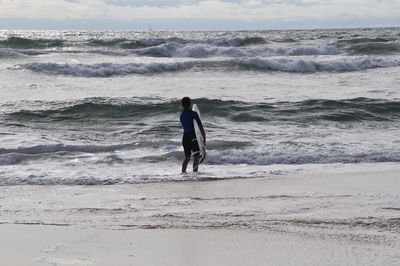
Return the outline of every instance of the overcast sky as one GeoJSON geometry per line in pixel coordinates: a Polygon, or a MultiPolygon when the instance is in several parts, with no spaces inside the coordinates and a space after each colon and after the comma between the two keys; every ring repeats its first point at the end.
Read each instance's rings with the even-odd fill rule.
{"type": "Polygon", "coordinates": [[[367,27],[400,26],[400,0],[160,0],[156,1],[134,0],[0,0],[0,29],[88,29],[139,30],[146,29],[150,26],[155,30],[220,30],[265,29],[355,27],[367,27]]]}

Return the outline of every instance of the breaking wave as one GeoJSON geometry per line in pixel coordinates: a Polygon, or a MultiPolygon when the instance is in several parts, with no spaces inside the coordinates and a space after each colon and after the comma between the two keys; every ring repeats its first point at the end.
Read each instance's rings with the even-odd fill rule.
{"type": "Polygon", "coordinates": [[[124,64],[103,63],[99,64],[68,64],[46,63],[31,63],[20,65],[24,68],[37,72],[49,74],[56,74],[69,75],[83,77],[107,77],[117,75],[142,74],[147,74],[164,72],[181,70],[187,68],[187,64],[177,62],[175,63],[160,63],[138,64],[134,63],[124,64]]]}
{"type": "Polygon", "coordinates": [[[162,45],[141,49],[134,51],[137,55],[148,56],[182,58],[186,57],[193,58],[224,57],[231,57],[235,58],[242,57],[254,57],[259,56],[263,57],[280,56],[320,55],[333,55],[341,53],[335,45],[324,45],[320,46],[302,45],[291,47],[265,46],[247,47],[224,47],[200,44],[195,44],[185,45],[174,43],[168,43],[162,45]]]}
{"type": "Polygon", "coordinates": [[[176,62],[170,63],[139,63],[117,64],[110,63],[90,64],[68,64],[46,63],[31,63],[20,65],[22,68],[37,72],[48,74],[77,76],[78,77],[102,77],[119,76],[137,74],[154,74],[166,72],[187,70],[196,71],[211,71],[215,70],[226,71],[247,71],[251,70],[264,71],[275,71],[299,73],[330,72],[343,72],[360,71],[374,68],[393,67],[400,66],[400,59],[381,57],[355,57],[334,59],[278,58],[266,58],[257,57],[253,58],[242,58],[227,60],[199,61],[176,62]]]}
{"type": "MultiPolygon", "coordinates": [[[[275,153],[271,152],[259,153],[252,151],[243,151],[238,149],[222,152],[209,152],[205,163],[221,165],[222,164],[240,164],[261,165],[284,164],[319,164],[342,163],[367,163],[390,162],[400,162],[400,152],[390,152],[392,153],[374,151],[357,153],[353,154],[340,152],[335,153],[326,148],[325,152],[321,146],[320,152],[316,151],[302,152],[297,151],[295,152],[278,150],[280,151],[275,153]]],[[[279,147],[275,147],[276,150],[279,147]]]]}
{"type": "Polygon", "coordinates": [[[359,71],[374,68],[391,67],[400,66],[400,59],[395,59],[380,57],[351,57],[347,58],[325,60],[296,59],[288,58],[273,59],[257,58],[238,59],[236,62],[249,68],[263,70],[267,70],[289,72],[302,73],[325,72],[344,72],[359,71]]]}
{"type": "Polygon", "coordinates": [[[135,144],[130,144],[110,145],[106,146],[88,145],[75,145],[55,144],[50,145],[39,145],[30,147],[26,147],[11,149],[0,149],[0,155],[9,154],[29,154],[31,155],[48,153],[71,152],[81,152],[92,153],[109,152],[117,150],[126,149],[131,148],[135,146],[135,144]]]}
{"type": "MultiPolygon", "coordinates": [[[[208,149],[207,155],[205,163],[209,165],[277,165],[281,164],[288,165],[319,164],[350,163],[369,163],[400,162],[400,153],[397,149],[377,151],[372,150],[348,151],[344,152],[342,147],[332,147],[328,145],[321,145],[317,148],[311,149],[311,144],[307,144],[303,143],[299,145],[293,142],[292,147],[279,144],[270,147],[264,151],[255,151],[249,143],[242,146],[228,145],[227,147],[223,146],[217,149],[208,149]]],[[[44,145],[15,149],[4,149],[0,150],[0,165],[4,166],[30,163],[34,163],[40,161],[57,161],[58,164],[68,166],[69,162],[75,158],[79,159],[79,164],[86,165],[84,164],[99,165],[106,164],[110,166],[119,167],[124,164],[131,165],[137,163],[159,163],[167,161],[171,162],[178,163],[182,160],[184,156],[181,150],[180,143],[175,143],[175,151],[160,154],[157,149],[149,144],[148,149],[153,151],[153,155],[140,155],[137,152],[137,158],[125,158],[116,154],[115,151],[124,150],[132,150],[138,147],[132,144],[104,146],[86,145],[64,145],[60,144],[48,145],[44,145]]],[[[149,182],[148,178],[143,180],[139,177],[134,180],[134,182],[149,182]]]]}
{"type": "Polygon", "coordinates": [[[37,38],[31,38],[32,34],[16,36],[17,32],[6,34],[0,42],[0,48],[13,50],[20,53],[32,56],[49,53],[95,53],[119,56],[139,55],[144,56],[204,58],[215,57],[231,57],[235,58],[244,57],[292,56],[305,55],[353,55],[392,54],[400,52],[399,36],[394,33],[379,34],[375,33],[362,33],[350,35],[346,32],[325,31],[320,33],[287,31],[261,31],[257,32],[143,32],[129,32],[109,34],[109,32],[65,32],[64,34],[38,33],[37,38]]]}
{"type": "Polygon", "coordinates": [[[216,46],[227,46],[236,47],[263,44],[268,42],[262,37],[241,37],[227,38],[199,39],[188,39],[176,37],[160,38],[151,38],[129,39],[125,38],[105,39],[98,38],[85,40],[68,41],[63,39],[33,39],[13,36],[4,40],[0,40],[0,47],[3,47],[19,49],[42,49],[59,47],[80,46],[87,46],[104,47],[128,49],[135,49],[156,46],[169,43],[184,44],[206,44],[216,46]]]}

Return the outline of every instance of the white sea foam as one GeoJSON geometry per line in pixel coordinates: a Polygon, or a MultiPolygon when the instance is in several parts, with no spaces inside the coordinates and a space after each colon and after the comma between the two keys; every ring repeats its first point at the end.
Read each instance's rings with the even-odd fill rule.
{"type": "Polygon", "coordinates": [[[320,151],[316,150],[305,151],[293,150],[278,150],[277,146],[274,152],[266,152],[262,153],[253,151],[245,151],[237,149],[232,149],[228,152],[224,151],[209,151],[207,154],[206,163],[219,165],[224,164],[231,164],[235,165],[240,164],[261,165],[284,164],[319,164],[342,163],[378,162],[400,162],[400,153],[395,151],[388,152],[388,151],[381,152],[375,151],[361,151],[357,153],[339,153],[328,150],[327,147],[320,147],[320,151]]]}
{"type": "Polygon", "coordinates": [[[319,45],[315,46],[309,45],[301,45],[293,47],[264,46],[246,47],[230,47],[218,46],[207,44],[201,44],[197,43],[193,44],[187,44],[167,43],[162,45],[131,51],[140,55],[152,55],[166,57],[186,57],[197,58],[220,57],[230,57],[234,58],[243,57],[255,57],[259,56],[263,57],[276,56],[288,56],[311,55],[335,55],[340,53],[340,50],[334,45],[319,45]]]}
{"type": "Polygon", "coordinates": [[[129,144],[107,145],[77,145],[55,144],[49,144],[45,145],[38,145],[29,147],[25,147],[10,149],[0,149],[0,155],[15,154],[32,154],[30,155],[47,153],[66,152],[81,152],[92,153],[105,152],[109,152],[117,150],[131,148],[135,146],[135,144],[129,144]]]}
{"type": "Polygon", "coordinates": [[[135,63],[121,64],[104,63],[98,64],[68,64],[46,63],[29,63],[20,66],[33,71],[51,74],[58,74],[89,77],[106,77],[116,75],[141,74],[147,74],[168,71],[174,71],[184,69],[188,66],[184,63],[175,62],[177,63],[160,63],[138,64],[135,63]]]}
{"type": "MultiPolygon", "coordinates": [[[[84,49],[77,47],[70,49],[54,50],[32,49],[6,49],[0,50],[0,55],[5,51],[12,53],[32,56],[46,54],[63,53],[82,54],[87,53],[94,54],[98,54],[110,56],[128,56],[134,54],[145,56],[167,57],[178,58],[199,58],[222,57],[230,57],[234,58],[243,57],[251,57],[290,56],[313,55],[335,55],[341,53],[335,44],[317,45],[299,45],[291,47],[284,47],[273,45],[242,46],[228,45],[221,45],[220,43],[208,42],[201,43],[197,42],[189,43],[182,43],[169,42],[143,48],[129,49],[84,49]]],[[[234,42],[239,42],[231,40],[227,43],[234,42]]]]}
{"type": "Polygon", "coordinates": [[[232,67],[237,70],[236,66],[245,66],[243,70],[250,69],[266,70],[303,73],[308,73],[324,71],[329,72],[340,72],[359,71],[372,68],[391,67],[400,66],[400,60],[395,58],[381,57],[352,57],[328,59],[290,58],[277,58],[251,57],[249,58],[240,58],[227,61],[216,60],[214,61],[194,61],[167,63],[147,63],[141,64],[137,63],[119,64],[108,63],[92,64],[68,64],[46,63],[31,63],[20,65],[20,67],[34,71],[49,74],[56,74],[86,77],[105,77],[117,75],[146,74],[151,74],[174,71],[196,69],[203,69],[207,70],[209,66],[216,67],[222,70],[230,71],[232,67]]]}
{"type": "Polygon", "coordinates": [[[389,67],[400,66],[400,59],[395,59],[383,57],[348,57],[346,58],[335,59],[329,60],[325,59],[321,60],[317,59],[303,59],[281,58],[277,59],[261,58],[255,58],[237,59],[238,63],[264,70],[269,70],[289,72],[297,72],[302,73],[323,71],[334,72],[358,71],[372,68],[389,67]]]}
{"type": "MultiPolygon", "coordinates": [[[[175,142],[163,145],[161,143],[145,142],[141,144],[99,145],[69,145],[59,144],[39,145],[30,147],[11,149],[0,149],[0,165],[9,165],[18,164],[24,161],[31,160],[47,160],[53,158],[59,159],[65,157],[65,161],[69,158],[78,158],[81,154],[95,155],[97,159],[93,162],[100,164],[105,163],[109,164],[122,162],[126,159],[128,161],[138,161],[144,163],[158,163],[168,161],[171,163],[179,163],[183,158],[183,154],[180,150],[180,143],[175,142]],[[170,151],[162,154],[162,147],[168,147],[170,151]],[[112,154],[115,152],[121,152],[127,156],[112,154]],[[96,155],[100,153],[104,155],[96,155]]],[[[393,150],[377,151],[370,150],[366,147],[356,152],[349,151],[345,152],[339,147],[327,147],[322,145],[316,149],[309,145],[301,149],[290,147],[274,147],[272,152],[264,151],[266,152],[255,151],[254,148],[246,149],[216,147],[211,145],[212,149],[207,152],[206,164],[219,165],[227,164],[232,165],[244,164],[257,165],[290,164],[313,164],[379,162],[400,162],[400,153],[396,151],[396,146],[393,150]],[[336,148],[338,152],[333,152],[336,148]]]]}
{"type": "Polygon", "coordinates": [[[12,49],[5,49],[0,48],[0,59],[3,58],[15,58],[22,57],[25,55],[21,53],[12,49]]]}
{"type": "Polygon", "coordinates": [[[15,164],[26,158],[26,157],[30,155],[28,155],[17,153],[10,153],[6,154],[0,154],[0,166],[9,165],[15,164]]]}

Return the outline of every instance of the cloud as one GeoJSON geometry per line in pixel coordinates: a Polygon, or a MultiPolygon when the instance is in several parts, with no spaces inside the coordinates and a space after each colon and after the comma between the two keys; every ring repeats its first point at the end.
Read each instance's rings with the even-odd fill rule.
{"type": "Polygon", "coordinates": [[[252,21],[275,20],[291,21],[309,19],[317,20],[383,18],[399,18],[400,0],[288,0],[242,0],[238,1],[218,0],[205,0],[201,1],[189,0],[166,0],[162,1],[126,0],[37,0],[33,1],[19,0],[0,0],[0,18],[21,18],[61,20],[72,19],[98,19],[121,20],[129,21],[139,19],[226,19],[240,21],[252,21]]]}

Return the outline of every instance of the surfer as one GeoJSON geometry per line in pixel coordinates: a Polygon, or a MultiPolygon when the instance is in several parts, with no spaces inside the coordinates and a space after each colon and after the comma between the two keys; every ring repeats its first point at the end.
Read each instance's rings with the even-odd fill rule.
{"type": "Polygon", "coordinates": [[[182,143],[184,150],[185,158],[182,164],[182,173],[185,173],[188,164],[192,153],[194,157],[193,166],[193,171],[196,172],[198,171],[200,154],[200,150],[196,137],[193,122],[194,118],[197,122],[204,140],[204,146],[206,141],[206,137],[205,132],[198,114],[190,109],[191,107],[191,99],[188,97],[183,97],[181,102],[183,109],[180,115],[180,121],[184,130],[182,143]]]}

